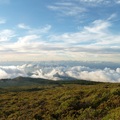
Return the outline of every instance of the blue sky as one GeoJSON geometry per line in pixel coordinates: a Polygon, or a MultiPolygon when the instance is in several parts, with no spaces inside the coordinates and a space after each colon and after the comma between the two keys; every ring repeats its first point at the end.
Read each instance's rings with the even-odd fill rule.
{"type": "Polygon", "coordinates": [[[0,0],[0,61],[34,61],[69,60],[92,61],[105,61],[120,62],[120,0],[4,0],[0,0]]]}

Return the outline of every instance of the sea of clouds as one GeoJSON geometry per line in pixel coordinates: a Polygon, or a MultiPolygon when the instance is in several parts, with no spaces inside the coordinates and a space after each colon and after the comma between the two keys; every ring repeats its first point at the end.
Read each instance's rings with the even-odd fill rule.
{"type": "Polygon", "coordinates": [[[120,82],[120,67],[114,67],[114,68],[108,65],[105,65],[108,67],[102,66],[101,67],[102,63],[100,64],[93,63],[95,64],[89,63],[90,64],[86,63],[82,64],[78,63],[73,64],[73,63],[54,63],[28,63],[30,64],[26,63],[28,64],[12,65],[0,65],[0,79],[13,78],[20,76],[26,77],[41,78],[49,79],[53,80],[70,79],[80,79],[93,81],[110,82],[120,82]]]}

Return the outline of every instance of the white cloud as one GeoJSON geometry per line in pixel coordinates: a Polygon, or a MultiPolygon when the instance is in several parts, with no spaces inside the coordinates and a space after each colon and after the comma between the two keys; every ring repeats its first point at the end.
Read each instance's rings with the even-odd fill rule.
{"type": "Polygon", "coordinates": [[[8,48],[15,52],[22,53],[20,52],[25,53],[37,52],[37,50],[39,50],[38,46],[40,43],[36,41],[38,41],[40,37],[37,35],[27,35],[23,37],[19,37],[17,41],[17,42],[10,44],[7,46],[8,48]]]}
{"type": "Polygon", "coordinates": [[[34,41],[40,37],[36,35],[27,35],[29,36],[20,37],[17,42],[20,43],[25,43],[25,44],[30,42],[33,41],[34,41]]]}
{"type": "Polygon", "coordinates": [[[20,67],[14,66],[2,66],[4,67],[0,66],[0,79],[10,78],[14,78],[18,76],[26,76],[26,75],[23,69],[18,68],[20,67]]]}
{"type": "MultiPolygon", "coordinates": [[[[47,25],[38,29],[36,28],[35,30],[34,28],[32,29],[33,28],[28,29],[24,36],[14,38],[16,39],[15,42],[10,42],[5,44],[4,42],[8,41],[9,40],[13,37],[14,37],[14,31],[10,30],[7,30],[1,31],[1,41],[3,42],[2,46],[0,50],[2,53],[2,51],[6,51],[6,53],[9,49],[9,52],[13,52],[13,54],[17,52],[18,53],[28,53],[26,52],[31,53],[37,53],[41,50],[49,49],[48,45],[44,45],[47,44],[45,40],[46,39],[41,38],[48,33],[51,28],[51,25],[47,25]]],[[[20,26],[23,27],[25,26],[20,26]]],[[[52,48],[51,46],[50,49],[52,48]]]]}
{"type": "Polygon", "coordinates": [[[110,25],[111,26],[110,22],[101,20],[95,20],[92,24],[92,25],[88,27],[84,27],[84,29],[91,33],[104,33],[107,29],[110,25]]]}
{"type": "Polygon", "coordinates": [[[1,30],[0,33],[0,40],[1,42],[8,41],[15,36],[14,31],[9,29],[3,29],[5,30],[1,30]]]}

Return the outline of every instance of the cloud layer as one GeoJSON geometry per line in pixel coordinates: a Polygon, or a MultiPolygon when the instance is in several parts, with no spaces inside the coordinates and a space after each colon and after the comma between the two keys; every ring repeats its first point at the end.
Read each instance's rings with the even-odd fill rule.
{"type": "Polygon", "coordinates": [[[20,76],[29,77],[38,78],[42,78],[54,80],[68,79],[72,78],[76,79],[80,79],[93,81],[108,82],[120,82],[120,68],[113,69],[107,68],[102,69],[98,69],[82,66],[73,66],[63,65],[55,66],[57,65],[52,66],[51,64],[49,65],[43,65],[45,66],[38,64],[23,64],[25,65],[13,66],[0,66],[0,79],[10,78],[14,78],[20,76]]]}

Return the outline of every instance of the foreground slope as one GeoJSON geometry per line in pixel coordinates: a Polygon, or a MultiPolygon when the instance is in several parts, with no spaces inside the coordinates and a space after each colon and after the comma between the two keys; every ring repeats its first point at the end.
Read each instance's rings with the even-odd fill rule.
{"type": "Polygon", "coordinates": [[[108,119],[116,120],[120,120],[120,84],[118,83],[94,83],[89,84],[86,82],[80,84],[76,83],[71,83],[71,81],[64,82],[64,81],[60,82],[60,80],[57,84],[51,83],[34,85],[32,86],[19,86],[8,88],[1,88],[0,91],[0,119],[3,120],[56,120],[110,120],[108,119]]]}

